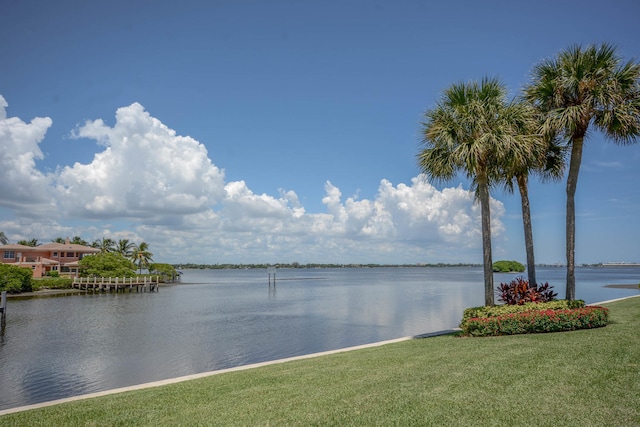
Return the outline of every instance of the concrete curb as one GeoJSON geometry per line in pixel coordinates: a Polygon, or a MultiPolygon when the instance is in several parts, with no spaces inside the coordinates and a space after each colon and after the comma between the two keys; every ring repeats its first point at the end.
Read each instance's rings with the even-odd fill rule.
{"type": "Polygon", "coordinates": [[[640,295],[634,295],[630,296],[614,299],[600,302],[596,303],[588,304],[586,305],[592,306],[597,305],[601,305],[613,302],[615,302],[627,299],[633,298],[640,297],[640,295]]]}

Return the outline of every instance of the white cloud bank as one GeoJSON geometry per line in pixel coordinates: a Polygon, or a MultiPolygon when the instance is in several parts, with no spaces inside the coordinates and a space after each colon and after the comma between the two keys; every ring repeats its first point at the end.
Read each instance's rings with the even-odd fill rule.
{"type": "MultiPolygon", "coordinates": [[[[409,184],[393,184],[383,178],[374,200],[343,199],[340,189],[326,181],[323,202],[327,212],[307,213],[294,190],[282,190],[278,196],[254,194],[243,181],[225,182],[223,172],[213,164],[204,145],[189,136],[181,136],[152,116],[138,103],[117,109],[114,127],[107,126],[101,119],[87,122],[71,132],[72,137],[95,140],[99,150],[89,164],[75,163],[46,176],[38,170],[34,160],[44,158],[39,146],[52,122],[50,118],[35,118],[28,124],[6,115],[7,102],[0,95],[0,140],[2,169],[0,173],[1,206],[8,207],[16,218],[0,220],[0,229],[11,238],[37,238],[43,241],[62,235],[80,235],[89,240],[106,236],[148,241],[157,261],[210,263],[235,262],[352,262],[395,263],[480,261],[480,211],[470,192],[459,187],[438,190],[422,176],[414,177],[409,184]],[[42,216],[24,221],[25,213],[42,216]]],[[[504,208],[501,202],[492,200],[493,236],[503,233],[504,208]]]]}
{"type": "Polygon", "coordinates": [[[7,117],[6,110],[8,104],[2,95],[0,96],[0,203],[4,206],[15,208],[26,206],[30,209],[36,209],[45,205],[49,202],[48,190],[50,186],[50,178],[38,170],[36,166],[36,160],[42,160],[44,156],[39,146],[52,122],[49,117],[36,117],[29,124],[15,117],[7,117]]]}

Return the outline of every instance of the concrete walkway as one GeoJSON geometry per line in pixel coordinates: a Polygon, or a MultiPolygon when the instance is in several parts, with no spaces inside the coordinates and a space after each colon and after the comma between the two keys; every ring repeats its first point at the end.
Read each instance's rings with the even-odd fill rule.
{"type": "MultiPolygon", "coordinates": [[[[453,333],[461,330],[457,328],[413,336],[405,337],[384,341],[339,349],[276,360],[257,363],[201,373],[184,376],[136,385],[76,396],[29,405],[1,410],[0,411],[0,416],[7,414],[51,406],[59,404],[109,395],[119,393],[156,387],[202,378],[225,373],[252,369],[264,366],[289,362],[291,361],[307,359],[350,351],[377,347],[418,338],[425,338],[453,333]]],[[[625,297],[596,303],[588,305],[600,305],[636,297],[640,297],[640,295],[625,297]]]]}

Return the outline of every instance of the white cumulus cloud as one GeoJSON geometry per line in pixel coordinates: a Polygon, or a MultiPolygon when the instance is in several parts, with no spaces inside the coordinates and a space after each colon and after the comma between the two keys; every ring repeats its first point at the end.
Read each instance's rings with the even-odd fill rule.
{"type": "Polygon", "coordinates": [[[45,206],[49,203],[48,190],[50,184],[49,177],[37,169],[36,161],[45,158],[38,144],[44,139],[47,131],[52,124],[52,120],[48,117],[35,117],[29,124],[16,117],[7,117],[6,109],[9,103],[0,94],[0,195],[0,205],[15,208],[23,208],[26,204],[31,209],[39,209],[33,205],[45,206]]]}
{"type": "Polygon", "coordinates": [[[223,172],[210,162],[205,146],[191,137],[181,136],[148,113],[140,104],[135,103],[127,107],[119,108],[116,113],[116,124],[110,128],[100,119],[88,122],[73,132],[72,137],[93,139],[106,148],[96,154],[90,164],[76,163],[61,170],[57,179],[57,191],[61,204],[66,211],[81,216],[106,218],[121,217],[138,217],[156,218],[195,213],[209,208],[223,195],[224,183],[223,172]]]}

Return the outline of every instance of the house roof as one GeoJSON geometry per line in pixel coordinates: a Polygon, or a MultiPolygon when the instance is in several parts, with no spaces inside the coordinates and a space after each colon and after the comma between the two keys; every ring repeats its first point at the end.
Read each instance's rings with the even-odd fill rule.
{"type": "Polygon", "coordinates": [[[8,244],[6,245],[2,245],[0,246],[0,250],[14,250],[14,251],[18,250],[23,251],[27,251],[35,249],[34,247],[24,245],[16,244],[8,244]]]}
{"type": "Polygon", "coordinates": [[[45,244],[35,247],[39,250],[52,251],[69,251],[87,253],[96,253],[100,252],[100,248],[95,248],[78,244],[66,243],[62,243],[53,242],[45,244]]]}
{"type": "Polygon", "coordinates": [[[34,247],[16,244],[0,245],[0,251],[4,250],[8,250],[26,252],[64,252],[62,251],[85,253],[96,253],[100,252],[100,249],[77,244],[72,244],[51,242],[34,247]]]}

